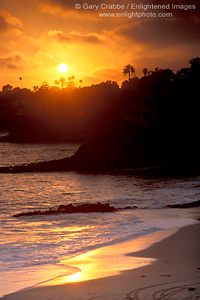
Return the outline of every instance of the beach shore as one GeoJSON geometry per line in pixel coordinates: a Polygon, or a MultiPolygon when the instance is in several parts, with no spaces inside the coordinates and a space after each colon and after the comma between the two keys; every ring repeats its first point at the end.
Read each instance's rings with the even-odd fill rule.
{"type": "MultiPolygon", "coordinates": [[[[38,286],[20,291],[3,297],[3,300],[61,300],[93,300],[98,299],[105,300],[142,299],[140,300],[163,299],[174,299],[178,300],[189,299],[200,299],[200,243],[199,239],[200,233],[200,223],[196,222],[185,227],[168,229],[118,245],[105,247],[96,254],[94,250],[87,257],[84,264],[80,265],[80,257],[71,263],[83,270],[85,266],[91,265],[92,272],[85,272],[86,276],[81,279],[80,272],[77,271],[78,276],[75,274],[70,280],[75,282],[69,283],[69,276],[60,278],[38,286]],[[101,268],[97,268],[103,272],[95,275],[95,263],[101,261],[101,268]],[[109,271],[111,265],[113,266],[111,274],[109,271]],[[142,261],[145,257],[147,260],[142,261]],[[96,256],[97,260],[93,260],[96,256]],[[92,279],[96,277],[100,279],[92,279]]],[[[199,219],[200,215],[200,208],[193,209],[181,210],[181,213],[186,217],[195,219],[199,219]]],[[[180,209],[175,211],[179,213],[180,209]]]]}

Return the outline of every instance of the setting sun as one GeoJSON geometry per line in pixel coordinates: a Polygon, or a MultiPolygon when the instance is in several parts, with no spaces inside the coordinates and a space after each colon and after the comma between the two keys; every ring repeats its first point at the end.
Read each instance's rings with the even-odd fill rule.
{"type": "Polygon", "coordinates": [[[63,64],[60,64],[58,68],[61,73],[63,73],[67,72],[68,68],[68,67],[65,63],[61,63],[63,64]]]}

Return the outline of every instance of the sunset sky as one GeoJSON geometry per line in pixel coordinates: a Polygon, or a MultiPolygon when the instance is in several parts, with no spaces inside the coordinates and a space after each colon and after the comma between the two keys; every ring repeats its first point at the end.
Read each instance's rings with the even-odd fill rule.
{"type": "MultiPolygon", "coordinates": [[[[141,76],[143,67],[152,70],[156,67],[173,69],[175,72],[179,67],[187,66],[190,58],[200,56],[200,19],[199,0],[190,0],[184,1],[176,0],[172,3],[196,5],[196,9],[180,10],[173,10],[173,18],[127,18],[123,17],[115,18],[100,18],[98,13],[105,10],[93,10],[75,9],[75,3],[89,3],[96,4],[109,3],[109,1],[92,0],[94,1],[72,0],[0,0],[0,68],[1,72],[0,87],[8,83],[14,86],[20,86],[19,76],[23,78],[23,87],[31,88],[35,85],[40,85],[45,80],[51,85],[62,77],[75,76],[76,81],[83,80],[83,86],[107,80],[115,80],[119,83],[124,80],[122,70],[125,64],[132,64],[136,70],[136,75],[141,76]],[[58,71],[58,65],[65,62],[69,69],[64,75],[58,71]]],[[[110,1],[110,3],[129,4],[128,0],[110,1]]],[[[156,1],[143,1],[135,0],[134,3],[156,3],[156,1]]],[[[169,3],[164,0],[158,0],[158,4],[169,3]]]]}

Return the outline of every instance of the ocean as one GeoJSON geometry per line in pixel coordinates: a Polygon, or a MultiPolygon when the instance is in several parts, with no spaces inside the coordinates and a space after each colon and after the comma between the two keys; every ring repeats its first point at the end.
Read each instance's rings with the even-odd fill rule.
{"type": "MultiPolygon", "coordinates": [[[[174,217],[168,222],[162,218],[142,218],[135,212],[141,210],[158,209],[158,215],[160,209],[169,204],[186,203],[199,200],[200,190],[200,177],[182,178],[151,178],[132,175],[86,174],[75,172],[53,172],[46,173],[0,174],[0,224],[1,228],[0,241],[0,296],[58,277],[74,273],[74,268],[67,265],[60,264],[60,262],[98,248],[126,241],[174,226],[181,226],[190,222],[174,217]],[[124,210],[113,213],[100,213],[52,215],[13,218],[14,214],[36,210],[44,210],[64,204],[74,203],[72,204],[95,203],[99,201],[116,207],[137,206],[138,210],[124,210]]],[[[79,144],[26,144],[0,143],[0,166],[6,166],[62,158],[72,155],[78,148],[79,144]]]]}

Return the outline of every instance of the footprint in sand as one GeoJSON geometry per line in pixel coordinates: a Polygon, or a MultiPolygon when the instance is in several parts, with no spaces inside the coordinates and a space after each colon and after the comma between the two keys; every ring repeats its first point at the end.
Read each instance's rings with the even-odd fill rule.
{"type": "Polygon", "coordinates": [[[171,282],[149,286],[133,290],[127,294],[125,299],[130,300],[143,300],[148,298],[148,300],[171,300],[184,299],[195,300],[200,299],[200,282],[196,279],[191,279],[191,280],[176,282],[171,282]],[[191,287],[191,285],[195,286],[196,287],[191,287]]]}

